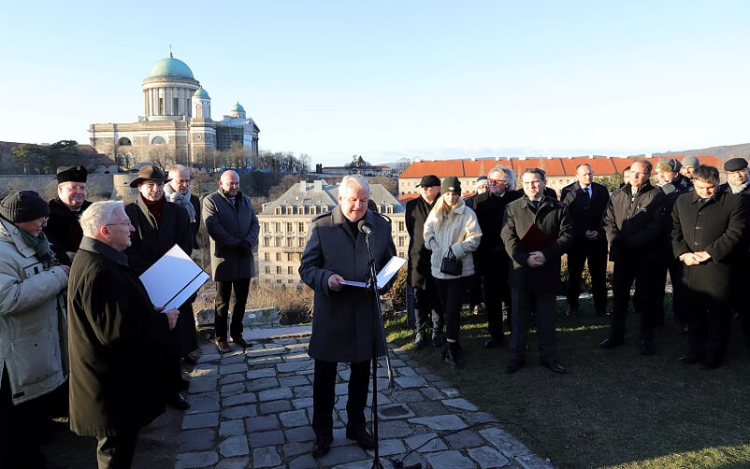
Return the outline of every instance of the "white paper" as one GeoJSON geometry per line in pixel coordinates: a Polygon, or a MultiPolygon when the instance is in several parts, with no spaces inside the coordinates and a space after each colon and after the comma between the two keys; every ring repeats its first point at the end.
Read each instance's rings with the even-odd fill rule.
{"type": "Polygon", "coordinates": [[[179,246],[175,245],[161,258],[139,277],[145,287],[153,305],[157,307],[163,307],[165,311],[179,307],[211,277],[197,265],[179,246]]]}
{"type": "MultiPolygon", "coordinates": [[[[395,276],[402,266],[406,263],[405,259],[394,256],[389,261],[381,270],[377,275],[377,284],[379,288],[384,286],[395,276]]],[[[365,288],[367,285],[363,282],[345,280],[341,283],[345,285],[360,287],[365,288]]]]}

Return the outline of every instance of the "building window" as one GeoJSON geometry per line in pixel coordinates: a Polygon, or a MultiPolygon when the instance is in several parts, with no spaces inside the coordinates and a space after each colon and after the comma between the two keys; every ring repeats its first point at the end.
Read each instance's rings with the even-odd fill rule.
{"type": "Polygon", "coordinates": [[[165,115],[165,113],[164,106],[165,108],[164,98],[160,97],[158,102],[159,110],[159,114],[157,115],[165,115]]]}
{"type": "Polygon", "coordinates": [[[277,215],[281,215],[281,207],[277,206],[276,208],[275,206],[275,214],[277,215]]]}
{"type": "Polygon", "coordinates": [[[291,222],[287,222],[286,227],[286,231],[289,233],[293,231],[293,223],[291,222]]]}
{"type": "Polygon", "coordinates": [[[269,224],[268,222],[264,222],[263,225],[263,231],[266,233],[270,232],[269,231],[269,224]]]}
{"type": "Polygon", "coordinates": [[[298,206],[297,209],[297,214],[304,215],[304,206],[298,206]]]}
{"type": "Polygon", "coordinates": [[[298,232],[300,233],[304,233],[305,231],[305,223],[303,222],[299,222],[298,225],[298,232]]]}
{"type": "Polygon", "coordinates": [[[281,231],[281,223],[279,222],[275,222],[274,225],[274,230],[276,233],[280,233],[281,231]]]}
{"type": "Polygon", "coordinates": [[[300,248],[303,248],[305,244],[305,238],[303,237],[299,237],[298,239],[298,243],[300,248]]]}
{"type": "Polygon", "coordinates": [[[179,98],[173,98],[173,104],[172,115],[179,115],[179,98]]]}
{"type": "Polygon", "coordinates": [[[405,243],[404,244],[405,238],[406,237],[400,236],[398,238],[398,247],[404,247],[405,243]]]}
{"type": "Polygon", "coordinates": [[[274,238],[274,247],[280,247],[280,239],[281,238],[278,237],[274,238]]]}
{"type": "Polygon", "coordinates": [[[293,275],[294,273],[294,267],[292,266],[288,266],[287,268],[287,272],[289,275],[293,275]]]}
{"type": "Polygon", "coordinates": [[[289,262],[293,262],[293,253],[289,252],[287,254],[287,261],[289,262]]]}
{"type": "Polygon", "coordinates": [[[282,257],[282,253],[281,252],[277,252],[276,255],[276,261],[279,262],[283,259],[280,258],[282,257]]]}
{"type": "Polygon", "coordinates": [[[284,282],[280,279],[277,279],[276,282],[278,284],[280,284],[284,282]]]}
{"type": "Polygon", "coordinates": [[[315,215],[317,213],[316,208],[315,206],[310,206],[310,213],[311,215],[315,215]]]}
{"type": "Polygon", "coordinates": [[[404,252],[403,251],[399,251],[398,254],[399,257],[404,258],[405,258],[404,252]]]}
{"type": "Polygon", "coordinates": [[[398,224],[398,231],[400,232],[405,231],[405,222],[403,221],[399,221],[398,224]]]}
{"type": "Polygon", "coordinates": [[[327,213],[328,211],[328,206],[325,205],[321,207],[321,213],[327,213]]]}
{"type": "Polygon", "coordinates": [[[289,206],[287,206],[286,209],[286,214],[288,215],[292,215],[293,213],[293,207],[289,206]]]}
{"type": "Polygon", "coordinates": [[[161,136],[157,136],[153,138],[151,142],[152,145],[162,145],[166,144],[166,140],[162,137],[161,136]]]}
{"type": "Polygon", "coordinates": [[[264,237],[263,242],[263,247],[269,247],[270,241],[269,242],[269,237],[264,237]]]}
{"type": "Polygon", "coordinates": [[[293,238],[290,236],[286,238],[286,247],[293,247],[293,238]]]}
{"type": "Polygon", "coordinates": [[[393,206],[391,205],[387,205],[386,208],[386,213],[388,214],[392,214],[393,212],[393,206]]]}
{"type": "Polygon", "coordinates": [[[270,266],[265,266],[265,274],[270,275],[271,273],[270,266]]]}
{"type": "Polygon", "coordinates": [[[288,279],[288,283],[287,281],[288,284],[293,284],[294,282],[294,280],[292,279],[288,279]]]}
{"type": "Polygon", "coordinates": [[[270,253],[266,252],[265,254],[264,252],[264,261],[266,262],[270,262],[270,253]]]}
{"type": "Polygon", "coordinates": [[[276,274],[279,275],[282,273],[282,267],[280,266],[276,266],[276,274]]]}

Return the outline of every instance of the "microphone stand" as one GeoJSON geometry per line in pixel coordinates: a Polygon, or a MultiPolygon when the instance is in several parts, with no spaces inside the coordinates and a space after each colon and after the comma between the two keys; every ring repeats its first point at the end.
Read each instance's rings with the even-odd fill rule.
{"type": "Polygon", "coordinates": [[[388,372],[389,388],[392,387],[392,372],[385,335],[385,331],[382,316],[382,309],[377,281],[377,275],[375,261],[373,251],[373,243],[370,238],[369,230],[361,230],[366,236],[366,241],[369,257],[368,265],[369,269],[370,283],[369,287],[372,291],[374,295],[376,322],[379,326],[379,333],[375,328],[372,344],[372,384],[373,392],[372,401],[373,423],[373,434],[375,445],[372,469],[385,469],[379,459],[379,438],[377,404],[377,340],[381,340],[384,348],[387,368],[388,372]]]}

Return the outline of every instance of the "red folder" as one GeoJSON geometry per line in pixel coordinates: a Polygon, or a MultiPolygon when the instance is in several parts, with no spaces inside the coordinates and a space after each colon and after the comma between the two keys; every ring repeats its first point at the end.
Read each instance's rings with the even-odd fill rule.
{"type": "Polygon", "coordinates": [[[543,231],[535,224],[531,224],[527,231],[520,240],[519,247],[523,252],[528,253],[536,251],[540,251],[552,244],[556,240],[551,236],[543,231]]]}

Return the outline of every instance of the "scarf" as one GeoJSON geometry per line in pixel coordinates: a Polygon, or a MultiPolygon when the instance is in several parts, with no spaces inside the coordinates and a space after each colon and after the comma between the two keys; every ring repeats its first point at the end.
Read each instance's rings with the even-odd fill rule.
{"type": "Polygon", "coordinates": [[[190,220],[191,224],[196,222],[196,214],[195,209],[191,201],[191,193],[188,187],[187,193],[183,195],[179,192],[175,191],[168,183],[164,187],[164,191],[166,196],[171,203],[176,203],[186,209],[189,215],[190,220]]]}
{"type": "Polygon", "coordinates": [[[18,229],[21,235],[24,243],[35,250],[35,256],[39,261],[43,263],[45,270],[55,266],[60,265],[60,261],[52,251],[49,241],[43,232],[37,237],[35,237],[23,229],[18,229]]]}
{"type": "Polygon", "coordinates": [[[743,191],[750,183],[750,182],[746,182],[738,186],[728,183],[729,186],[733,194],[737,194],[743,191]]]}

